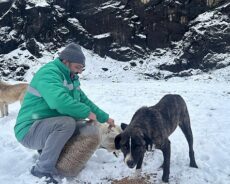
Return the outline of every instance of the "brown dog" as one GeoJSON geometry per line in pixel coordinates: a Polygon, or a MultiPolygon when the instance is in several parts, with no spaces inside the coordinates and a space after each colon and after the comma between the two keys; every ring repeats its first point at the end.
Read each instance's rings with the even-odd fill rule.
{"type": "Polygon", "coordinates": [[[5,82],[0,81],[0,117],[8,116],[8,104],[15,103],[13,102],[20,101],[22,103],[24,96],[28,86],[29,85],[25,83],[13,84],[13,85],[5,83],[5,82]]]}
{"type": "Polygon", "coordinates": [[[162,150],[164,159],[163,166],[163,173],[162,180],[167,183],[169,179],[170,167],[170,157],[171,151],[170,142],[168,138],[179,125],[187,140],[189,147],[190,166],[197,168],[197,165],[195,159],[193,147],[193,137],[191,128],[189,115],[186,104],[182,97],[178,95],[165,95],[156,105],[149,107],[143,107],[136,111],[129,125],[123,124],[122,125],[123,132],[116,136],[115,141],[115,147],[123,152],[124,156],[124,160],[130,169],[136,167],[137,170],[141,169],[143,158],[146,150],[151,150],[153,146],[154,148],[162,150]]]}

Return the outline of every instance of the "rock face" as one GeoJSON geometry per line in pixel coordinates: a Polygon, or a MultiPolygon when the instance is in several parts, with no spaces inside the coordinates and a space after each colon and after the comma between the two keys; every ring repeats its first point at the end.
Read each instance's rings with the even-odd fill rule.
{"type": "Polygon", "coordinates": [[[0,57],[0,74],[1,78],[14,79],[19,81],[23,81],[24,77],[23,77],[28,69],[29,69],[29,66],[26,64],[19,64],[13,60],[17,60],[19,58],[11,58],[7,60],[5,60],[0,57]]]}
{"type": "Polygon", "coordinates": [[[174,61],[174,63],[170,64],[164,64],[159,66],[159,68],[170,71],[175,73],[190,69],[199,69],[203,71],[207,71],[214,68],[218,69],[230,65],[229,53],[230,49],[230,2],[227,5],[219,7],[218,9],[203,14],[197,17],[194,21],[190,22],[188,32],[182,37],[181,45],[177,45],[177,49],[174,49],[174,52],[181,53],[174,61]]]}
{"type": "MultiPolygon", "coordinates": [[[[229,5],[228,0],[121,0],[83,0],[65,0],[49,0],[45,1],[41,4],[34,0],[16,0],[11,7],[12,1],[9,1],[0,12],[0,54],[6,54],[24,44],[25,49],[37,58],[42,57],[43,50],[53,52],[70,41],[75,41],[84,47],[93,51],[103,57],[108,56],[121,61],[128,61],[139,58],[145,59],[158,48],[169,48],[183,53],[176,59],[174,65],[164,64],[160,65],[159,69],[177,72],[190,68],[212,68],[218,65],[219,59],[216,59],[213,54],[225,53],[229,48],[229,5]],[[211,25],[203,26],[201,19],[193,21],[198,15],[213,9],[213,17],[209,20],[211,25]],[[173,43],[181,41],[181,47],[173,43]],[[198,30],[194,29],[195,24],[200,26],[198,30]],[[220,23],[213,23],[212,19],[220,21],[220,23]],[[224,4],[221,8],[216,8],[224,4]],[[219,45],[217,49],[215,45],[219,45]]],[[[0,8],[4,6],[0,3],[0,8]]],[[[223,65],[217,66],[222,67],[223,65]]]]}

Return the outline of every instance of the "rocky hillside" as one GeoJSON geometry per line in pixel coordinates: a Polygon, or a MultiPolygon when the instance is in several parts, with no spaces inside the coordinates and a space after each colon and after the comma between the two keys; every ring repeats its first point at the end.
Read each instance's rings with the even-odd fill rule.
{"type": "Polygon", "coordinates": [[[77,42],[84,47],[98,54],[102,57],[108,56],[119,61],[143,60],[144,61],[154,55],[161,57],[167,52],[171,52],[172,56],[171,60],[157,64],[157,69],[173,72],[173,76],[177,75],[181,72],[191,69],[198,69],[202,71],[208,71],[211,69],[224,67],[230,64],[229,58],[230,44],[230,5],[229,0],[119,0],[77,0],[64,0],[5,0],[0,2],[0,71],[2,75],[6,76],[10,75],[18,80],[22,80],[28,66],[17,61],[22,56],[14,56],[14,59],[4,56],[18,48],[29,53],[26,58],[33,61],[44,56],[45,51],[53,53],[68,42],[73,41],[77,42]],[[159,52],[159,49],[164,50],[164,52],[159,52]],[[10,68],[9,64],[15,66],[10,68]]]}

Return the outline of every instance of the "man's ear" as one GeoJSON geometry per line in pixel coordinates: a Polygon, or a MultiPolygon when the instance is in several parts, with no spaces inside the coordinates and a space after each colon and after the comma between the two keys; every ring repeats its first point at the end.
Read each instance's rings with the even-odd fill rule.
{"type": "Polygon", "coordinates": [[[129,124],[121,123],[121,129],[124,130],[125,130],[125,129],[128,125],[129,124]]]}
{"type": "Polygon", "coordinates": [[[118,151],[121,147],[120,144],[121,138],[121,134],[118,134],[115,138],[114,143],[115,143],[115,147],[118,151]]]}

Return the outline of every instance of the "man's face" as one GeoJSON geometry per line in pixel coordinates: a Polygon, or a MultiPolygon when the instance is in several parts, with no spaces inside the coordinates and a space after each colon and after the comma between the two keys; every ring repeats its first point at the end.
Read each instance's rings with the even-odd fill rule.
{"type": "Polygon", "coordinates": [[[71,72],[74,73],[76,73],[81,74],[84,68],[84,65],[76,63],[70,63],[69,67],[71,72]]]}
{"type": "Polygon", "coordinates": [[[70,69],[71,73],[77,74],[81,74],[84,69],[84,65],[77,63],[71,63],[67,61],[64,61],[65,65],[70,69]]]}

